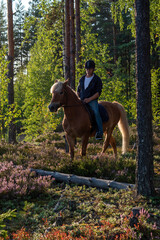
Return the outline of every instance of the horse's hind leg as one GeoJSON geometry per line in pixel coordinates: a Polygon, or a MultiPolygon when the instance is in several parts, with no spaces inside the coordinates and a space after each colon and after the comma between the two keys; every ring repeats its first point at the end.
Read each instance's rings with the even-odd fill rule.
{"type": "Polygon", "coordinates": [[[115,158],[117,158],[117,151],[116,142],[113,136],[111,134],[110,141],[111,142],[109,142],[112,147],[114,152],[115,158]]]}
{"type": "Polygon", "coordinates": [[[66,135],[67,140],[69,147],[69,151],[71,159],[73,160],[74,156],[74,150],[75,142],[75,138],[67,134],[66,135]]]}
{"type": "Polygon", "coordinates": [[[103,145],[102,153],[104,153],[108,147],[110,142],[111,141],[114,146],[115,141],[112,139],[112,135],[111,135],[113,130],[111,129],[110,128],[107,132],[106,137],[105,135],[105,139],[103,145]]]}
{"type": "Polygon", "coordinates": [[[82,150],[81,155],[84,156],[86,155],[86,151],[89,137],[89,135],[86,135],[82,137],[82,150]]]}

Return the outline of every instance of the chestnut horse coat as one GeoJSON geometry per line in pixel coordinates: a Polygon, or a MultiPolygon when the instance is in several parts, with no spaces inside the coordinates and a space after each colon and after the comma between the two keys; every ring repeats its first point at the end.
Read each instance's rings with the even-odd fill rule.
{"type": "MultiPolygon", "coordinates": [[[[82,139],[82,150],[81,152],[82,156],[86,155],[86,151],[89,137],[95,136],[95,131],[91,131],[92,127],[89,115],[83,103],[77,95],[76,92],[67,85],[68,81],[63,82],[57,81],[51,88],[52,97],[51,102],[48,109],[52,112],[57,112],[58,108],[63,107],[64,111],[63,128],[66,134],[66,136],[69,146],[69,151],[72,160],[74,157],[74,151],[75,139],[78,137],[82,139]]],[[[126,115],[124,108],[121,104],[117,102],[113,102],[102,101],[100,102],[107,111],[109,117],[108,121],[103,123],[103,129],[105,137],[102,150],[102,153],[104,153],[110,143],[113,148],[115,156],[117,155],[117,150],[115,140],[112,135],[113,130],[117,124],[119,128],[122,135],[122,153],[125,153],[127,150],[129,142],[129,130],[128,123],[126,115]]]]}

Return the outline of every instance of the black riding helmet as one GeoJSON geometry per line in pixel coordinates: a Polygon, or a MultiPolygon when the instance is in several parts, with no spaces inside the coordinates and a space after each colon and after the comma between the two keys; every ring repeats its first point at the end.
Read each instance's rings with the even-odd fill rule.
{"type": "Polygon", "coordinates": [[[95,65],[94,61],[90,60],[88,60],[85,64],[85,69],[91,69],[91,68],[95,69],[95,65]]]}

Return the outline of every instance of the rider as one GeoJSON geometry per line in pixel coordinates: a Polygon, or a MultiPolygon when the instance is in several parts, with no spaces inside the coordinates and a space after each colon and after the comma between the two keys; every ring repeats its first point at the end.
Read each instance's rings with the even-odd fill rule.
{"type": "Polygon", "coordinates": [[[80,98],[82,100],[90,106],[94,113],[97,125],[97,131],[95,137],[98,141],[99,140],[103,139],[103,129],[102,120],[99,112],[98,103],[98,99],[102,91],[102,82],[100,78],[94,73],[95,68],[95,64],[94,61],[90,60],[88,60],[85,64],[86,75],[82,76],[79,82],[78,88],[77,91],[78,95],[80,98]]]}

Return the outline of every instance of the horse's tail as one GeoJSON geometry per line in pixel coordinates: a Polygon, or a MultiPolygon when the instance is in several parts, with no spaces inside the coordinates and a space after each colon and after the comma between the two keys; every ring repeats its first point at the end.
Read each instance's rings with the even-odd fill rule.
{"type": "Polygon", "coordinates": [[[126,113],[124,108],[120,103],[116,102],[113,103],[117,103],[116,104],[120,112],[120,119],[118,123],[118,126],[120,131],[122,135],[122,154],[126,153],[128,148],[129,142],[129,127],[126,113]]]}

